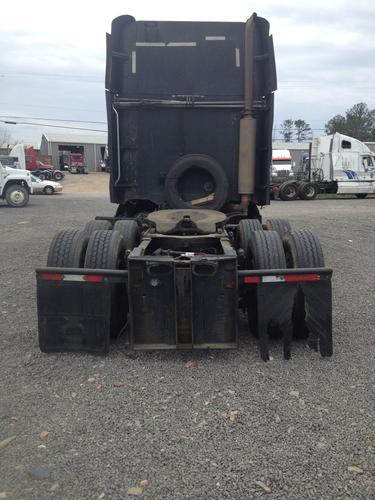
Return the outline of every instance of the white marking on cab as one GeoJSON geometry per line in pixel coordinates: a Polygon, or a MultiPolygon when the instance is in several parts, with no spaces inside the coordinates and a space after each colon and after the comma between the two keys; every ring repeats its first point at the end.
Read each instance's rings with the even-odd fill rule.
{"type": "Polygon", "coordinates": [[[136,72],[136,51],[132,51],[132,73],[135,74],[136,72]]]}
{"type": "Polygon", "coordinates": [[[195,42],[169,42],[165,45],[168,47],[196,47],[197,45],[197,43],[195,42]]]}
{"type": "Polygon", "coordinates": [[[226,37],[224,36],[207,36],[206,35],[205,40],[210,41],[226,40],[226,37]]]}
{"type": "Polygon", "coordinates": [[[136,46],[139,47],[195,47],[197,46],[197,42],[136,42],[136,46]]]}
{"type": "Polygon", "coordinates": [[[163,42],[136,42],[136,46],[141,47],[164,47],[165,45],[165,43],[163,42]]]}
{"type": "Polygon", "coordinates": [[[240,67],[240,50],[241,49],[237,48],[235,50],[235,55],[236,67],[240,67]]]}

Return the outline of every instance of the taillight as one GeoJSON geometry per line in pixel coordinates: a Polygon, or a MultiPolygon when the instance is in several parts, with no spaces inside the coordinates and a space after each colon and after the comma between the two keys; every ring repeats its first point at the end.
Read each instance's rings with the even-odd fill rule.
{"type": "Polygon", "coordinates": [[[51,281],[61,281],[64,279],[64,275],[60,273],[41,273],[40,275],[40,279],[51,281]]]}

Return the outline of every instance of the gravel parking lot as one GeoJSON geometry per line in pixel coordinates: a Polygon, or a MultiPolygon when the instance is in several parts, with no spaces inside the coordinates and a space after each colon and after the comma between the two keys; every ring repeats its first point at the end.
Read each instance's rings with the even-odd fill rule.
{"type": "Polygon", "coordinates": [[[375,199],[318,200],[311,202],[274,202],[262,212],[267,216],[288,217],[296,228],[310,227],[320,234],[328,265],[334,267],[334,358],[324,359],[301,344],[293,344],[293,360],[283,361],[280,344],[271,344],[272,360],[268,363],[260,362],[256,339],[248,338],[246,322],[241,318],[242,339],[239,351],[226,352],[189,352],[129,353],[123,340],[113,345],[107,357],[77,354],[42,354],[38,348],[34,267],[45,263],[50,240],[58,229],[79,228],[96,215],[113,215],[115,207],[108,202],[106,173],[87,176],[66,177],[63,195],[32,197],[28,206],[22,209],[12,209],[0,204],[1,345],[0,432],[0,498],[35,499],[120,499],[137,497],[152,499],[246,499],[267,496],[277,499],[375,498],[374,324],[375,320],[374,290],[375,199]],[[98,186],[88,190],[87,183],[98,186]]]}

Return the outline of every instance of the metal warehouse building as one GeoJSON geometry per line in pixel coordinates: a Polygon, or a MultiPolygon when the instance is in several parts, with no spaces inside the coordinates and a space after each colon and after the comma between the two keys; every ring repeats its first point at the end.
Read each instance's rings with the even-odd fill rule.
{"type": "Polygon", "coordinates": [[[62,152],[79,153],[84,154],[86,167],[91,171],[100,170],[100,161],[104,158],[105,150],[107,143],[107,135],[105,134],[88,135],[70,134],[52,134],[48,133],[42,135],[40,150],[40,154],[51,155],[53,164],[54,165],[59,168],[60,164],[60,157],[62,152]]]}

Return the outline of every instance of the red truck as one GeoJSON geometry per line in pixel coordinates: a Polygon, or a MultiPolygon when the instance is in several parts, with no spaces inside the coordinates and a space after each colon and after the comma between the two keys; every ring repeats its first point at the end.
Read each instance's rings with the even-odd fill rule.
{"type": "Polygon", "coordinates": [[[35,151],[33,147],[29,147],[25,153],[25,159],[26,169],[33,172],[33,174],[37,176],[41,179],[54,180],[59,181],[63,179],[64,173],[59,170],[55,169],[52,163],[52,156],[48,155],[42,155],[38,156],[35,151]]]}
{"type": "Polygon", "coordinates": [[[88,174],[85,164],[85,159],[83,153],[72,153],[68,151],[63,151],[60,157],[60,167],[64,169],[68,169],[70,173],[83,174],[88,174]]]}

